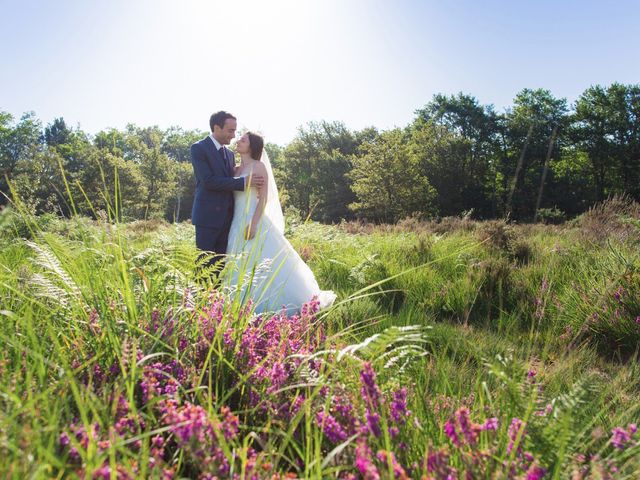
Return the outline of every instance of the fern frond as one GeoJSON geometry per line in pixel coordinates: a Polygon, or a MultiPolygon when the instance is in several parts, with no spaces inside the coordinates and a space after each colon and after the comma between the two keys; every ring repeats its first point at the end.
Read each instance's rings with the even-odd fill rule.
{"type": "Polygon", "coordinates": [[[33,261],[35,265],[43,269],[47,273],[52,275],[61,282],[65,291],[75,298],[81,298],[81,290],[65,269],[59,260],[53,252],[47,248],[31,241],[26,241],[27,245],[36,252],[36,256],[33,261]]]}

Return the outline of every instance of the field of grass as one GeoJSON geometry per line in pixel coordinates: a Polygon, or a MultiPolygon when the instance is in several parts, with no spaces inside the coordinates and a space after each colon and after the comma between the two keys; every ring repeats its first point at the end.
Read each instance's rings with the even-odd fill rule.
{"type": "Polygon", "coordinates": [[[315,272],[321,287],[339,293],[335,307],[318,313],[313,301],[298,315],[253,316],[251,306],[235,301],[232,290],[196,280],[193,226],[147,222],[120,224],[83,218],[25,217],[6,209],[0,212],[0,470],[1,478],[429,478],[640,478],[640,364],[640,217],[637,209],[606,205],[562,226],[522,225],[450,219],[437,223],[405,222],[394,226],[291,224],[287,236],[315,272]]]}

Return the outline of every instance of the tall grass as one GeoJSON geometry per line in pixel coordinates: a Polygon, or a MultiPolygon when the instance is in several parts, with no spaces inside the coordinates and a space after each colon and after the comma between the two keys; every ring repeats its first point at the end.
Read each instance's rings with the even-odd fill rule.
{"type": "Polygon", "coordinates": [[[436,225],[412,225],[412,229],[367,228],[302,224],[293,231],[292,242],[312,267],[321,285],[340,293],[336,307],[319,313],[313,301],[297,314],[253,315],[251,304],[237,300],[232,291],[197,277],[192,226],[155,222],[117,223],[117,207],[94,220],[30,216],[18,206],[0,211],[0,342],[0,472],[8,478],[466,478],[636,478],[640,472],[639,438],[634,426],[640,417],[637,347],[640,324],[637,244],[626,228],[624,239],[593,243],[586,239],[579,224],[562,228],[469,223],[444,231],[436,225]]]}

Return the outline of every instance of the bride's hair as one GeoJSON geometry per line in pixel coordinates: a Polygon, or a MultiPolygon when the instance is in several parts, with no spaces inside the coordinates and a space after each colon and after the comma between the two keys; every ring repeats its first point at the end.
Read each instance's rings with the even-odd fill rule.
{"type": "Polygon", "coordinates": [[[264,146],[264,139],[259,135],[250,131],[247,132],[249,139],[249,144],[251,157],[255,160],[260,160],[264,146]]]}

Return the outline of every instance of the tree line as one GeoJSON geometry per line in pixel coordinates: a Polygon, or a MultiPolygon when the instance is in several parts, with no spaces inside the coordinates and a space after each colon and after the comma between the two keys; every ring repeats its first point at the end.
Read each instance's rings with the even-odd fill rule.
{"type": "MultiPolygon", "coordinates": [[[[327,222],[358,218],[378,222],[393,222],[409,216],[424,218],[464,215],[479,219],[504,218],[520,221],[557,221],[577,215],[610,195],[625,194],[640,201],[640,85],[613,84],[607,87],[595,85],[585,90],[573,105],[544,89],[525,89],[517,94],[511,106],[501,113],[468,94],[435,95],[430,102],[416,110],[414,120],[406,127],[380,131],[373,127],[353,132],[340,122],[313,122],[299,128],[297,135],[286,146],[267,144],[284,208],[302,217],[327,222]]],[[[209,133],[203,131],[128,125],[124,130],[110,129],[91,135],[67,125],[62,117],[43,127],[34,113],[26,113],[17,121],[7,112],[0,113],[0,204],[15,195],[34,213],[56,212],[62,215],[80,214],[97,215],[98,211],[109,209],[123,219],[163,218],[172,222],[189,219],[195,185],[189,155],[189,146],[209,133]]]]}

